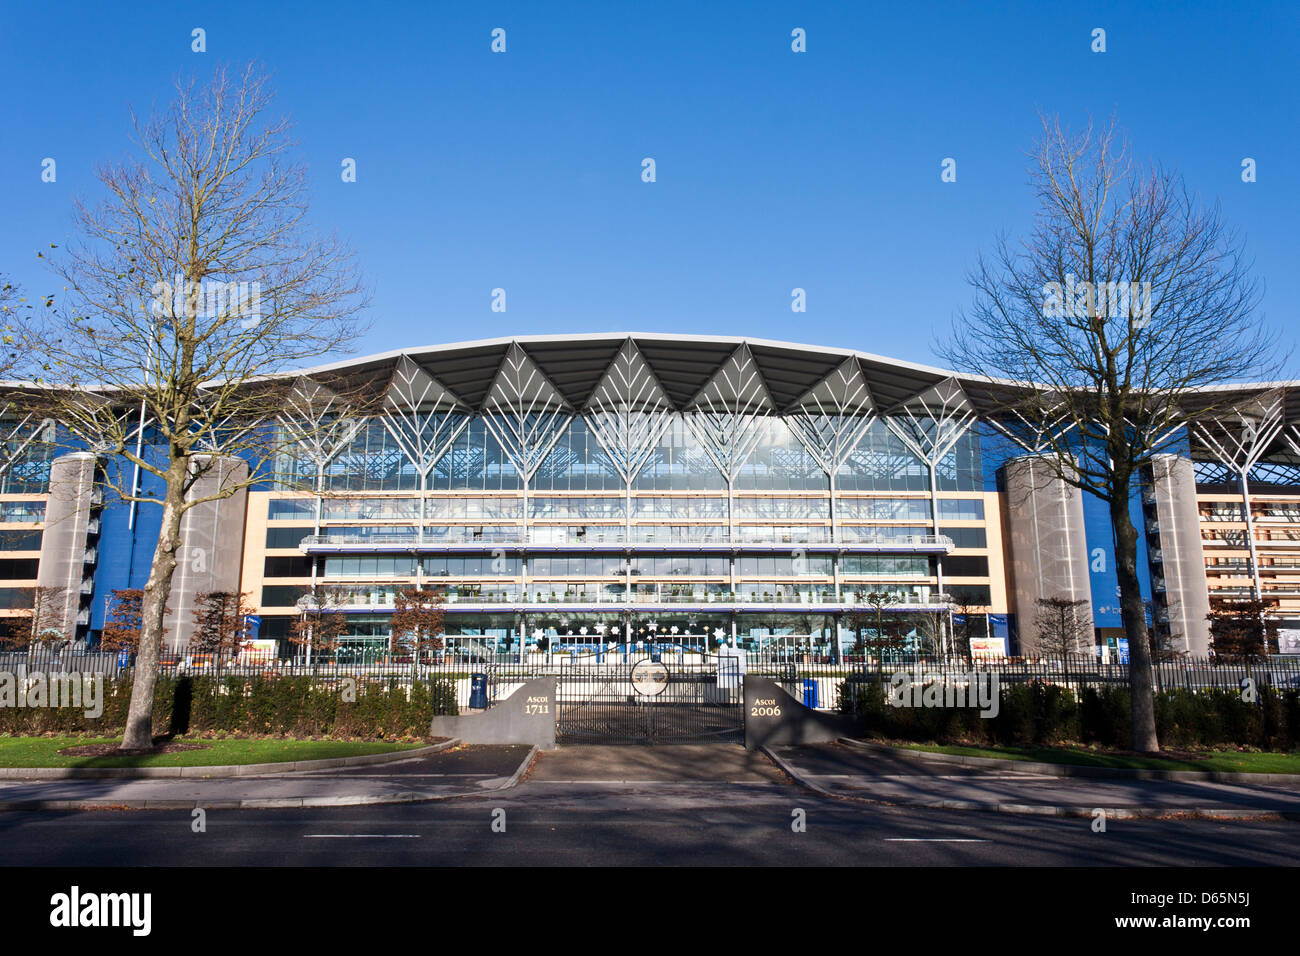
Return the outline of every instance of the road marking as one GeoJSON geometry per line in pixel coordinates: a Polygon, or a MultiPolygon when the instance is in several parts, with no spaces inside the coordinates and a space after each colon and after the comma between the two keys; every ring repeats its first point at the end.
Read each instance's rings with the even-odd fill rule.
{"type": "Polygon", "coordinates": [[[305,834],[303,838],[355,838],[376,839],[399,838],[421,838],[420,834],[305,834]]]}
{"type": "Polygon", "coordinates": [[[946,775],[926,774],[810,774],[813,778],[831,780],[916,780],[920,779],[947,780],[966,780],[970,781],[987,780],[1051,780],[1062,779],[1054,775],[1013,773],[1009,774],[990,774],[968,773],[946,775]]]}
{"type": "Polygon", "coordinates": [[[909,843],[916,842],[957,843],[986,843],[991,841],[987,839],[963,838],[885,838],[883,842],[905,842],[909,843]]]}

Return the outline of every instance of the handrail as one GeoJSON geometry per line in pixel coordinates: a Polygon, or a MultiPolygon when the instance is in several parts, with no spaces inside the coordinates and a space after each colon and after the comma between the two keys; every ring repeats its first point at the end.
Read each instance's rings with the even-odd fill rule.
{"type": "Polygon", "coordinates": [[[649,544],[688,548],[693,545],[708,544],[730,544],[736,547],[778,545],[816,545],[854,547],[941,547],[950,550],[956,546],[948,535],[911,535],[859,537],[851,540],[829,541],[802,540],[800,535],[784,535],[765,538],[754,536],[737,536],[731,539],[725,534],[685,538],[658,538],[626,540],[621,533],[607,541],[599,534],[575,535],[564,538],[555,535],[541,534],[531,531],[507,535],[491,535],[451,537],[445,535],[420,537],[416,535],[305,535],[298,546],[303,550],[334,546],[363,546],[369,548],[397,548],[405,550],[433,550],[446,545],[535,545],[558,546],[603,545],[626,547],[649,544]]]}

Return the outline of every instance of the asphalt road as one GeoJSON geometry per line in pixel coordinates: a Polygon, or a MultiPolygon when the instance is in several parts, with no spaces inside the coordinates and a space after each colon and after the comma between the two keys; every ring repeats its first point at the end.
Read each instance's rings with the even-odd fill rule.
{"type": "Polygon", "coordinates": [[[1080,866],[1294,865],[1300,824],[1156,820],[1110,821],[1105,833],[1093,833],[1089,819],[1051,819],[976,812],[865,806],[817,796],[788,782],[650,782],[575,783],[531,778],[514,790],[442,802],[308,810],[237,810],[208,812],[205,833],[193,833],[188,811],[0,812],[0,866],[116,866],[617,865],[758,865],[877,866],[1064,865],[1080,866]],[[806,814],[806,833],[791,830],[796,808],[806,814]],[[492,823],[504,810],[505,832],[493,832],[492,823]]]}
{"type": "Polygon", "coordinates": [[[1288,814],[1300,820],[1300,791],[1294,785],[1237,784],[1208,781],[1142,780],[1042,774],[1029,770],[964,765],[892,753],[882,747],[865,750],[836,743],[775,749],[775,753],[803,779],[838,795],[848,795],[875,800],[934,805],[942,801],[959,801],[983,807],[1002,804],[1070,807],[1087,813],[1091,808],[1145,808],[1149,810],[1259,811],[1288,814]]]}

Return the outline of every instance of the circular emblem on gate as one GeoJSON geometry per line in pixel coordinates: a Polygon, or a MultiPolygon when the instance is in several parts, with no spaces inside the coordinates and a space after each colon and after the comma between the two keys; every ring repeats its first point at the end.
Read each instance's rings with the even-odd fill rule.
{"type": "Polygon", "coordinates": [[[647,659],[637,662],[631,672],[631,683],[636,692],[644,696],[657,696],[665,690],[668,684],[668,669],[664,664],[647,659]]]}

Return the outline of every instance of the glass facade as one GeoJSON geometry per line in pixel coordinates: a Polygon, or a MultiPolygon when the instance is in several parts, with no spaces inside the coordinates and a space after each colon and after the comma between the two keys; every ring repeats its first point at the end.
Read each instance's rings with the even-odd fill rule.
{"type": "Polygon", "coordinates": [[[370,420],[326,463],[301,453],[281,457],[279,488],[299,494],[273,496],[267,510],[266,548],[305,550],[320,563],[276,562],[278,581],[263,588],[262,603],[284,609],[316,579],[328,583],[359,644],[387,640],[384,616],[398,589],[416,583],[441,589],[448,604],[447,640],[469,647],[595,641],[613,635],[669,633],[732,636],[744,643],[778,640],[827,642],[844,616],[860,612],[868,594],[886,590],[901,609],[928,607],[938,600],[938,557],[952,548],[985,548],[983,477],[979,434],[968,430],[938,460],[932,483],[929,465],[881,418],[855,431],[856,441],[837,458],[831,479],[823,448],[781,414],[663,412],[601,417],[593,426],[580,411],[500,417],[436,418],[423,424],[426,445],[456,434],[420,481],[420,470],[394,438],[395,421],[370,420]],[[789,605],[824,608],[824,612],[775,615],[762,608],[789,605]],[[322,474],[318,529],[314,479],[322,474]]]}

